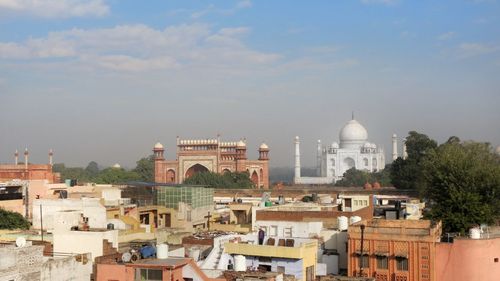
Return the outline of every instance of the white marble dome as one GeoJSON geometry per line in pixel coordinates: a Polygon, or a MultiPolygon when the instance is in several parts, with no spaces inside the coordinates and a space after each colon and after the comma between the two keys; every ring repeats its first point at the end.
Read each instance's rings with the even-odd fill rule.
{"type": "Polygon", "coordinates": [[[259,148],[262,149],[267,149],[270,148],[266,145],[268,144],[262,143],[259,148]]]}
{"type": "Polygon", "coordinates": [[[239,147],[246,147],[245,141],[244,143],[241,139],[240,141],[238,141],[236,146],[239,147]]]}
{"type": "Polygon", "coordinates": [[[349,147],[353,148],[357,146],[358,147],[362,146],[366,142],[368,138],[368,134],[366,129],[357,121],[353,119],[346,123],[339,133],[340,145],[341,148],[349,147]]]}
{"type": "Polygon", "coordinates": [[[339,148],[339,144],[337,142],[333,142],[331,145],[332,148],[337,149],[339,148]]]}
{"type": "Polygon", "coordinates": [[[157,142],[154,146],[155,149],[163,149],[164,148],[162,144],[159,142],[157,142]]]}

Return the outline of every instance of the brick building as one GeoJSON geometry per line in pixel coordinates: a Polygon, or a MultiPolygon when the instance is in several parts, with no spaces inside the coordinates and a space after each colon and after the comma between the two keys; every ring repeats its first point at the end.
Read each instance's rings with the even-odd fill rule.
{"type": "Polygon", "coordinates": [[[222,142],[218,139],[204,140],[183,140],[177,139],[177,151],[176,160],[165,160],[164,155],[165,149],[161,143],[156,143],[153,150],[155,159],[155,182],[160,183],[183,183],[184,180],[197,173],[202,172],[214,172],[218,173],[231,172],[248,172],[250,178],[257,188],[269,188],[269,173],[268,168],[269,156],[268,158],[269,149],[267,145],[263,143],[258,149],[259,155],[258,160],[248,160],[246,143],[244,141],[232,142],[222,142]]]}
{"type": "Polygon", "coordinates": [[[436,223],[426,220],[417,221],[372,219],[359,222],[348,228],[348,276],[374,277],[378,281],[437,281],[435,268],[436,256],[436,249],[441,233],[441,223],[436,223]],[[362,233],[362,226],[364,226],[363,237],[363,244],[361,239],[362,233]]]}
{"type": "Polygon", "coordinates": [[[52,161],[53,153],[51,149],[49,152],[49,164],[29,164],[29,151],[26,149],[24,153],[24,163],[19,163],[18,160],[19,154],[17,150],[14,155],[15,159],[14,164],[0,164],[0,181],[9,181],[14,179],[27,180],[48,180],[49,183],[55,183],[60,182],[60,173],[52,173],[52,161]]]}

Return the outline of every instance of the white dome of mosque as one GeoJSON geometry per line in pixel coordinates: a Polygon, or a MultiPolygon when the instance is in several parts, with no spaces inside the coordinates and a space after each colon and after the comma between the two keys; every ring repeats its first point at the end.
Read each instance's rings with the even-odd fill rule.
{"type": "Polygon", "coordinates": [[[331,145],[332,148],[337,149],[339,148],[339,144],[337,142],[333,142],[331,145]]]}
{"type": "Polygon", "coordinates": [[[121,168],[120,164],[116,163],[112,166],[112,168],[116,168],[117,169],[121,168]]]}
{"type": "Polygon", "coordinates": [[[245,147],[246,146],[245,142],[244,142],[241,140],[237,142],[237,147],[245,147]]]}
{"type": "Polygon", "coordinates": [[[356,120],[352,119],[344,125],[339,134],[340,144],[342,148],[349,146],[355,145],[359,147],[363,145],[368,139],[368,134],[366,129],[356,120]]]}
{"type": "Polygon", "coordinates": [[[269,147],[264,143],[263,142],[260,146],[260,149],[268,149],[269,147]]]}
{"type": "Polygon", "coordinates": [[[157,142],[154,146],[155,149],[163,149],[164,148],[162,144],[159,142],[157,142]]]}

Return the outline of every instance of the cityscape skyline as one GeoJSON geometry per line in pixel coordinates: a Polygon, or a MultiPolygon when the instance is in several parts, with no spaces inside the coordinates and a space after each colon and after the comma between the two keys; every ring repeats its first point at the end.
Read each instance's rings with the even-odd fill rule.
{"type": "Polygon", "coordinates": [[[153,146],[158,141],[165,145],[167,159],[175,158],[176,135],[186,139],[215,138],[219,133],[225,142],[247,138],[249,158],[256,158],[259,145],[264,141],[270,148],[270,167],[293,166],[293,137],[300,136],[303,167],[316,164],[316,140],[321,139],[324,145],[338,140],[338,133],[354,111],[355,117],[368,131],[369,141],[383,146],[387,162],[391,160],[391,137],[395,132],[401,141],[413,129],[441,142],[454,135],[462,139],[489,142],[494,147],[500,144],[500,91],[500,17],[500,3],[496,1],[426,1],[380,0],[295,2],[240,1],[217,3],[206,1],[151,1],[148,6],[138,3],[94,0],[90,1],[0,1],[0,82],[0,163],[13,163],[16,148],[20,154],[28,147],[32,163],[47,163],[49,149],[54,149],[54,162],[74,166],[84,166],[92,160],[106,167],[118,163],[131,169],[137,160],[151,154],[153,146]]]}

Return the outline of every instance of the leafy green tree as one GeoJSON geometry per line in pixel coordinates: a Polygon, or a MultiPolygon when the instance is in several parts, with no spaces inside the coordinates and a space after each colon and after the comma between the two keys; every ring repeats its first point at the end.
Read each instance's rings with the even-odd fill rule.
{"type": "Polygon", "coordinates": [[[0,229],[10,229],[8,230],[17,229],[28,229],[30,228],[30,224],[21,214],[14,212],[8,211],[4,209],[0,208],[0,229]]]}
{"type": "Polygon", "coordinates": [[[95,180],[95,183],[102,184],[123,184],[130,181],[135,181],[140,180],[140,175],[133,171],[126,171],[126,170],[122,168],[117,168],[111,167],[105,169],[101,171],[95,180]]]}
{"type": "Polygon", "coordinates": [[[343,178],[335,183],[335,186],[348,187],[358,187],[363,186],[367,182],[372,184],[378,182],[381,186],[386,187],[391,185],[390,170],[386,168],[386,169],[376,172],[370,172],[362,170],[358,170],[354,168],[351,168],[344,173],[343,178]]]}
{"type": "Polygon", "coordinates": [[[204,172],[200,173],[197,173],[192,176],[184,181],[184,184],[203,185],[208,187],[221,188],[252,188],[254,185],[250,178],[248,173],[244,172],[243,173],[237,172],[228,172],[221,174],[210,172],[204,172]]]}
{"type": "Polygon", "coordinates": [[[99,170],[98,163],[94,161],[90,161],[85,169],[85,172],[87,176],[89,179],[93,179],[97,177],[99,173],[99,170]]]}
{"type": "Polygon", "coordinates": [[[396,188],[403,189],[410,189],[423,190],[425,187],[425,183],[423,179],[421,163],[423,158],[437,147],[437,142],[431,139],[426,135],[411,130],[406,140],[406,144],[408,156],[407,159],[398,158],[392,163],[390,172],[392,183],[396,188]]]}
{"type": "Polygon", "coordinates": [[[140,180],[148,182],[154,182],[154,155],[150,155],[150,156],[142,158],[136,162],[136,166],[133,171],[139,175],[140,179],[140,180]]]}
{"type": "Polygon", "coordinates": [[[466,232],[470,227],[483,223],[492,223],[500,220],[500,164],[497,156],[493,154],[489,144],[472,142],[460,143],[456,138],[441,145],[435,150],[431,150],[422,162],[424,178],[426,182],[425,196],[429,199],[431,208],[428,217],[432,219],[442,220],[444,232],[466,232]]]}

